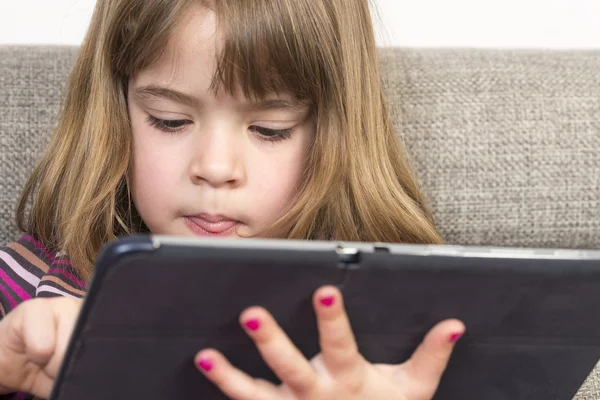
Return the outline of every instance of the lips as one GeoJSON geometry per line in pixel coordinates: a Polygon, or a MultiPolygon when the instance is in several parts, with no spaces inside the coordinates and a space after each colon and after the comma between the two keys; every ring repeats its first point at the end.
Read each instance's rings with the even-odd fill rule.
{"type": "Polygon", "coordinates": [[[184,217],[185,221],[188,226],[196,235],[203,236],[228,236],[234,233],[239,221],[228,218],[220,215],[200,214],[201,215],[188,216],[184,217]]]}

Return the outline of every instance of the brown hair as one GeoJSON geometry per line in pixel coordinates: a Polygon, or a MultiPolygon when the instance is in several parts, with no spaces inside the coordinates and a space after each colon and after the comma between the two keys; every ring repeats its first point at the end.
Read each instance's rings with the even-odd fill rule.
{"type": "Polygon", "coordinates": [[[424,243],[441,243],[401,145],[393,129],[383,94],[376,48],[368,0],[104,0],[99,0],[88,31],[67,84],[65,98],[55,135],[24,189],[17,211],[18,226],[34,235],[48,248],[65,250],[79,274],[88,279],[93,271],[93,262],[100,248],[114,237],[139,232],[143,224],[138,221],[129,194],[127,179],[131,156],[131,136],[126,95],[129,78],[158,59],[191,5],[198,1],[216,11],[223,42],[213,80],[213,89],[234,93],[237,86],[247,98],[260,98],[278,92],[292,93],[312,105],[317,123],[316,137],[306,161],[305,175],[295,199],[286,212],[267,234],[272,236],[302,239],[424,243]],[[29,198],[33,200],[30,211],[26,212],[29,198]]]}

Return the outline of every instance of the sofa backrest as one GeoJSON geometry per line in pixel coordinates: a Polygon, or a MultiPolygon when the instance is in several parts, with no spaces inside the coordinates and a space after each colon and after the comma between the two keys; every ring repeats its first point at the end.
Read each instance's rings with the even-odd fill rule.
{"type": "MultiPolygon", "coordinates": [[[[380,50],[383,79],[395,127],[407,147],[441,233],[448,242],[454,244],[579,248],[600,248],[600,51],[537,51],[401,49],[386,48],[380,50]]],[[[45,46],[0,46],[0,244],[12,240],[18,235],[14,223],[14,211],[19,191],[52,133],[65,81],[77,54],[77,47],[45,46]]]]}

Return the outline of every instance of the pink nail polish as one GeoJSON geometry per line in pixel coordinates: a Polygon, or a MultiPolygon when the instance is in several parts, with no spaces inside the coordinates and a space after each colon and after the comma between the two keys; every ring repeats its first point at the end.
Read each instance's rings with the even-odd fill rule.
{"type": "Polygon", "coordinates": [[[325,297],[320,299],[320,303],[323,305],[327,307],[331,307],[334,303],[335,301],[335,297],[333,296],[329,296],[331,297],[325,297]]]}
{"type": "Polygon", "coordinates": [[[256,319],[253,319],[246,322],[245,325],[249,330],[253,331],[257,331],[260,327],[260,321],[256,319]]]}
{"type": "Polygon", "coordinates": [[[463,334],[464,333],[455,333],[451,335],[449,340],[452,345],[462,338],[463,334]]]}
{"type": "Polygon", "coordinates": [[[198,362],[198,366],[203,370],[207,372],[209,372],[213,369],[214,365],[212,361],[207,359],[200,359],[198,362]]]}

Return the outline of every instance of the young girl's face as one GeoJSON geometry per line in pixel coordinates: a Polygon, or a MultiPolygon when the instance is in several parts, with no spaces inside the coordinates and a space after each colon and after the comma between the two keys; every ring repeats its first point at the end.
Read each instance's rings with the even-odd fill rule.
{"type": "Polygon", "coordinates": [[[257,234],[280,216],[295,194],[303,169],[306,155],[314,135],[315,126],[307,108],[296,104],[292,96],[282,95],[254,103],[243,97],[239,89],[234,97],[220,92],[215,97],[210,89],[219,42],[215,13],[198,5],[173,36],[167,49],[158,62],[137,74],[129,82],[128,105],[133,135],[133,163],[130,177],[133,201],[142,218],[151,231],[156,234],[213,236],[248,236],[257,234]]]}

